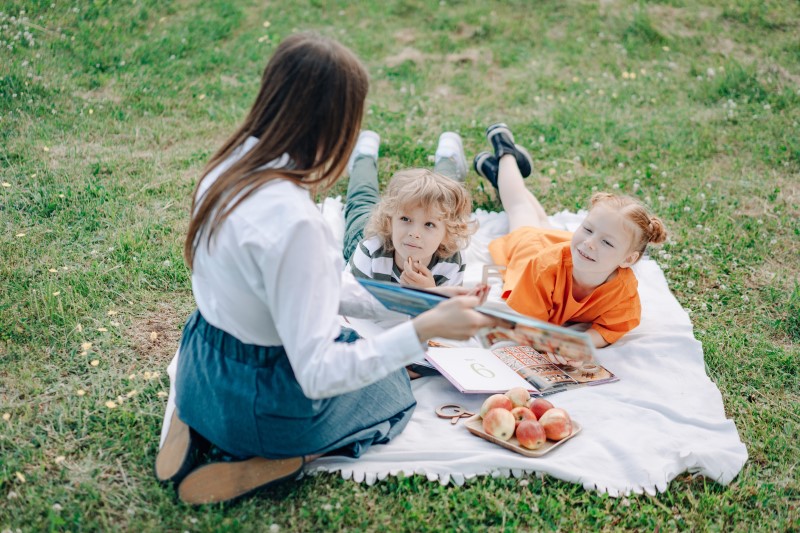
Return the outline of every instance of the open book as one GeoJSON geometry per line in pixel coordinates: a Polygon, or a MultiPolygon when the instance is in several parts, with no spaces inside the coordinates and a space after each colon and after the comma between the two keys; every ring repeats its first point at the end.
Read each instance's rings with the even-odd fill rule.
{"type": "MultiPolygon", "coordinates": [[[[477,311],[504,320],[510,327],[487,328],[476,335],[482,347],[449,346],[449,343],[429,348],[426,359],[463,393],[485,393],[504,392],[515,386],[525,386],[534,394],[548,394],[583,385],[607,383],[618,380],[616,376],[595,361],[595,349],[588,334],[574,329],[558,326],[519,314],[502,305],[486,304],[476,307],[477,311]]],[[[359,278],[359,282],[388,309],[411,316],[415,316],[433,307],[449,297],[430,291],[406,287],[397,284],[359,278]]]]}

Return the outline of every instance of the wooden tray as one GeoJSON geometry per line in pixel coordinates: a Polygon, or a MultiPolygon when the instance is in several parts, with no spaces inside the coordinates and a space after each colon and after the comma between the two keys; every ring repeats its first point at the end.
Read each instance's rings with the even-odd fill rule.
{"type": "Polygon", "coordinates": [[[518,453],[530,457],[540,457],[572,438],[581,431],[582,427],[574,420],[572,420],[572,433],[567,437],[559,441],[552,441],[548,439],[540,448],[533,450],[522,447],[515,436],[511,437],[508,441],[504,441],[486,433],[482,427],[482,419],[476,414],[465,421],[467,429],[472,433],[491,442],[518,453]]]}

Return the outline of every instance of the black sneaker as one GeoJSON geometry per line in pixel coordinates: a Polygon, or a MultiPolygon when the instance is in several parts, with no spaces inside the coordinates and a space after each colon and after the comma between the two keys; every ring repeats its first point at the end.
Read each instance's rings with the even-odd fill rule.
{"type": "Polygon", "coordinates": [[[494,154],[498,161],[503,155],[510,154],[514,155],[521,174],[524,179],[531,175],[533,164],[532,159],[528,152],[521,146],[514,143],[513,135],[508,127],[505,123],[497,123],[488,127],[486,131],[486,136],[494,150],[494,154]]]}
{"type": "Polygon", "coordinates": [[[498,190],[498,181],[499,165],[497,157],[488,152],[481,152],[475,156],[473,163],[473,167],[479,175],[491,183],[494,188],[498,190]]]}

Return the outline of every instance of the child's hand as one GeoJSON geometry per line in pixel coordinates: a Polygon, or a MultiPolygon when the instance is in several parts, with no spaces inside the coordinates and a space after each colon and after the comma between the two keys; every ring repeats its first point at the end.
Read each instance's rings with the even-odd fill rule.
{"type": "Polygon", "coordinates": [[[430,288],[436,286],[432,273],[423,265],[418,261],[411,257],[409,257],[406,262],[400,280],[402,284],[418,288],[430,288]]]}

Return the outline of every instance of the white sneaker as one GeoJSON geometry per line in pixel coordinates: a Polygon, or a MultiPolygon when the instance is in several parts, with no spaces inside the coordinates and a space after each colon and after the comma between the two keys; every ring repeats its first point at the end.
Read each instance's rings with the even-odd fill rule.
{"type": "Polygon", "coordinates": [[[380,137],[376,132],[369,130],[363,130],[360,133],[355,146],[352,152],[347,166],[348,174],[352,173],[353,166],[356,160],[362,157],[369,157],[377,162],[379,151],[380,137]]]}
{"type": "Polygon", "coordinates": [[[441,134],[434,158],[435,164],[442,159],[449,159],[454,163],[456,175],[454,177],[455,180],[463,183],[467,174],[467,164],[461,136],[454,132],[449,131],[441,134]]]}

